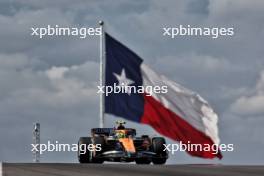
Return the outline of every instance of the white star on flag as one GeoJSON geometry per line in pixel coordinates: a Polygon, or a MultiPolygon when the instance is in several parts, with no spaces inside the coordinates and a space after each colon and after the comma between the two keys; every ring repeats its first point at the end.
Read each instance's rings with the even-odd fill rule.
{"type": "Polygon", "coordinates": [[[118,81],[118,86],[122,87],[126,90],[124,91],[130,95],[131,93],[129,88],[127,87],[130,85],[134,83],[134,81],[126,77],[125,69],[122,69],[121,73],[120,75],[116,73],[113,73],[113,74],[116,78],[118,81]]]}

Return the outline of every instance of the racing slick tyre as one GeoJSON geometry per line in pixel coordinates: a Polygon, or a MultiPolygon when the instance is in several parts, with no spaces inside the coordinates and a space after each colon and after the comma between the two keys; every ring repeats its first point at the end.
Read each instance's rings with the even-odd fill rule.
{"type": "Polygon", "coordinates": [[[87,150],[89,145],[93,143],[92,142],[91,137],[80,137],[78,144],[78,159],[80,163],[90,163],[91,159],[91,153],[87,150]]]}
{"type": "Polygon", "coordinates": [[[96,151],[95,154],[96,155],[92,157],[92,163],[98,163],[102,164],[104,161],[104,159],[99,156],[103,153],[103,151],[105,143],[104,137],[102,136],[97,136],[93,138],[93,144],[95,145],[99,145],[101,146],[101,150],[100,151],[96,151]]]}
{"type": "Polygon", "coordinates": [[[151,147],[153,152],[156,153],[156,157],[155,155],[152,159],[153,164],[165,164],[167,159],[167,150],[166,152],[164,144],[166,144],[166,142],[164,138],[160,137],[156,137],[152,139],[152,145],[151,147]]]}
{"type": "Polygon", "coordinates": [[[150,164],[151,162],[152,161],[148,158],[136,158],[135,160],[136,164],[150,164]]]}

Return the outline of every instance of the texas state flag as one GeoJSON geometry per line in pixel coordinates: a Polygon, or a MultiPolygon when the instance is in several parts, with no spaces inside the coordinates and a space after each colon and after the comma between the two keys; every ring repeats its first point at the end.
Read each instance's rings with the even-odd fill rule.
{"type": "MultiPolygon", "coordinates": [[[[161,75],[156,73],[146,65],[144,64],[142,59],[136,54],[121,43],[106,33],[105,36],[106,58],[106,66],[105,85],[108,86],[120,85],[122,84],[128,86],[161,86],[167,86],[168,93],[154,93],[150,96],[146,93],[112,93],[105,97],[105,113],[109,113],[132,121],[149,125],[153,127],[157,132],[174,140],[180,141],[184,144],[204,144],[212,146],[219,143],[218,130],[217,126],[218,116],[209,105],[201,96],[194,92],[161,75]]],[[[207,151],[186,151],[191,155],[206,158],[222,157],[221,153],[216,153],[211,150],[207,151]]]]}

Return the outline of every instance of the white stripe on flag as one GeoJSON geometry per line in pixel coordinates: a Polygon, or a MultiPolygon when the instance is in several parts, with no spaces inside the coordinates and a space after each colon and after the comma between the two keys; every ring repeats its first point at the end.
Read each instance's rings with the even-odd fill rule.
{"type": "Polygon", "coordinates": [[[217,121],[218,123],[218,116],[204,99],[198,94],[170,80],[164,76],[160,75],[156,73],[145,64],[141,64],[141,71],[143,79],[143,86],[167,86],[168,90],[167,94],[155,94],[153,91],[152,97],[156,100],[160,102],[163,106],[169,109],[179,116],[195,128],[201,132],[202,132],[208,136],[212,139],[214,143],[219,144],[220,140],[218,134],[217,121]]]}

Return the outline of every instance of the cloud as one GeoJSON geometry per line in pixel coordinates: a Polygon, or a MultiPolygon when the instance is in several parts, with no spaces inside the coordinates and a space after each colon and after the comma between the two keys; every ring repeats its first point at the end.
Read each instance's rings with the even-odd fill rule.
{"type": "Polygon", "coordinates": [[[245,0],[235,1],[226,0],[220,1],[208,0],[210,1],[209,6],[210,14],[214,17],[218,18],[227,17],[230,19],[228,20],[233,20],[237,19],[241,20],[244,18],[250,19],[254,18],[255,20],[256,16],[258,18],[262,16],[258,16],[262,11],[263,10],[262,8],[264,4],[264,2],[262,1],[257,0],[249,1],[245,0]],[[243,13],[240,12],[243,11],[243,13]]]}
{"type": "Polygon", "coordinates": [[[259,115],[264,113],[263,103],[264,101],[264,72],[263,70],[260,74],[260,77],[255,87],[252,92],[254,92],[253,95],[249,95],[247,96],[245,95],[240,97],[232,104],[231,109],[233,112],[242,115],[259,115]]]}
{"type": "Polygon", "coordinates": [[[217,73],[217,74],[225,72],[237,72],[246,70],[246,68],[242,68],[235,65],[228,60],[224,58],[218,58],[213,56],[205,55],[200,55],[196,53],[192,53],[190,54],[176,57],[174,56],[168,56],[163,58],[156,61],[155,65],[159,66],[162,65],[162,67],[168,69],[168,71],[173,72],[178,69],[185,70],[191,70],[195,72],[199,72],[199,74],[212,74],[217,73]]]}
{"type": "MultiPolygon", "coordinates": [[[[31,132],[33,122],[40,122],[42,131],[41,140],[44,144],[47,140],[59,140],[63,142],[73,143],[77,140],[79,136],[86,134],[83,130],[87,130],[97,123],[92,119],[97,116],[97,112],[98,98],[96,94],[97,89],[98,76],[94,76],[94,72],[98,72],[99,68],[98,62],[88,61],[80,65],[74,65],[67,67],[58,67],[54,66],[44,70],[39,70],[35,68],[42,63],[23,54],[1,54],[0,59],[1,66],[0,73],[0,100],[1,132],[0,137],[1,141],[1,148],[0,152],[1,160],[8,161],[31,161],[30,146],[32,133],[31,132]],[[17,158],[17,156],[13,151],[19,152],[21,156],[17,158]],[[58,124],[61,129],[58,129],[58,124]],[[12,138],[12,143],[9,142],[12,138]]],[[[55,159],[66,157],[59,154],[49,154],[43,157],[44,162],[46,157],[55,159]]],[[[67,155],[74,155],[73,152],[67,155]]]]}
{"type": "MultiPolygon", "coordinates": [[[[142,57],[144,61],[157,72],[166,76],[201,94],[218,111],[221,140],[224,143],[237,143],[237,153],[226,153],[222,163],[232,163],[251,162],[264,163],[258,154],[263,151],[256,139],[263,138],[262,122],[261,117],[264,113],[260,106],[263,101],[263,76],[261,76],[256,86],[252,88],[264,65],[263,58],[264,51],[262,46],[264,33],[263,26],[263,1],[238,1],[226,0],[222,1],[202,0],[128,1],[119,0],[115,1],[85,1],[81,0],[73,1],[69,0],[65,1],[60,0],[48,1],[37,0],[33,1],[19,0],[5,2],[0,2],[0,103],[0,159],[6,161],[31,161],[30,147],[32,131],[32,123],[37,121],[41,123],[41,139],[43,143],[49,139],[69,143],[77,142],[79,137],[88,135],[90,128],[98,126],[99,98],[96,93],[96,86],[98,82],[99,64],[99,42],[98,37],[90,37],[83,39],[68,37],[48,37],[41,40],[30,35],[30,28],[56,24],[63,26],[75,26],[96,27],[99,19],[105,21],[107,31],[142,57]],[[235,27],[235,35],[231,38],[220,38],[216,40],[209,38],[181,37],[174,39],[169,39],[162,36],[162,27],[174,27],[180,24],[205,27],[218,26],[235,27]],[[248,154],[247,150],[254,147],[254,155],[248,154]],[[250,136],[254,136],[254,141],[250,136]],[[244,142],[250,140],[250,143],[244,142]]],[[[42,156],[42,161],[65,162],[76,161],[76,153],[50,153],[42,156]]],[[[171,156],[170,163],[212,163],[217,161],[194,159],[186,154],[171,156]]],[[[140,133],[156,134],[150,127],[129,123],[132,127],[136,127],[140,133]]],[[[107,126],[112,126],[115,118],[107,115],[107,126]]]]}

